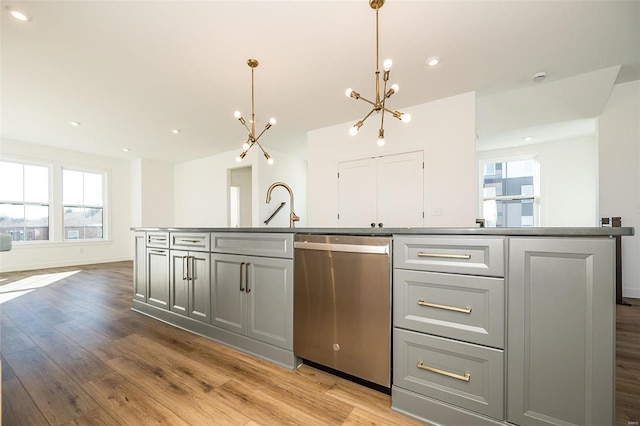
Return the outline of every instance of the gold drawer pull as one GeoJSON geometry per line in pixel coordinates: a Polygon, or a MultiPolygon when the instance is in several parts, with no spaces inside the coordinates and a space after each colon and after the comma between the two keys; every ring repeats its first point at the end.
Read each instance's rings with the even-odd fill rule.
{"type": "Polygon", "coordinates": [[[432,372],[452,378],[467,382],[471,381],[470,380],[470,374],[468,373],[461,375],[432,367],[424,365],[422,361],[418,361],[417,366],[418,368],[432,372]]]}
{"type": "Polygon", "coordinates": [[[439,309],[448,310],[463,313],[469,314],[472,312],[472,308],[470,307],[461,308],[459,307],[444,305],[427,302],[426,303],[423,299],[419,299],[418,302],[419,305],[424,306],[431,307],[439,309]]]}
{"type": "Polygon", "coordinates": [[[463,259],[467,260],[471,258],[471,255],[467,254],[452,254],[436,253],[432,253],[418,252],[417,255],[419,257],[443,258],[446,259],[463,259]]]}

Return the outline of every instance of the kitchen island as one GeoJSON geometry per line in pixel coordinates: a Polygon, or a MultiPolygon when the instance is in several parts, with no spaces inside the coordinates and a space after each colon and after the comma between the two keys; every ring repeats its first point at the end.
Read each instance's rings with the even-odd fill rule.
{"type": "Polygon", "coordinates": [[[614,419],[615,307],[615,237],[633,235],[633,228],[164,228],[134,228],[136,260],[135,264],[133,309],[291,369],[300,363],[293,351],[293,234],[362,235],[391,236],[393,240],[393,362],[392,408],[409,416],[439,424],[612,424],[614,419]]]}

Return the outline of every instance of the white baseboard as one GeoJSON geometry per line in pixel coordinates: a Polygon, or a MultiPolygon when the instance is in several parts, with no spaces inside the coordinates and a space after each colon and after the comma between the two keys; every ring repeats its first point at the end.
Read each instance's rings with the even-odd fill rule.
{"type": "Polygon", "coordinates": [[[640,299],[640,288],[623,288],[622,295],[623,293],[623,297],[628,298],[636,298],[640,299]]]}
{"type": "Polygon", "coordinates": [[[132,261],[132,258],[128,257],[117,257],[115,258],[87,259],[66,261],[62,262],[42,262],[30,264],[25,264],[14,267],[4,265],[0,266],[0,273],[35,270],[40,269],[74,266],[78,266],[94,264],[107,263],[125,261],[132,261]]]}

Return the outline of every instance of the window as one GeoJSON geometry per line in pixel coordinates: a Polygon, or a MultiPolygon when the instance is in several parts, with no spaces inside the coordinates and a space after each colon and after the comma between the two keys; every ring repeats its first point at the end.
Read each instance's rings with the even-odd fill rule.
{"type": "Polygon", "coordinates": [[[103,239],[104,216],[103,197],[103,187],[104,173],[97,173],[63,169],[63,202],[64,240],[78,240],[103,239]]]}
{"type": "Polygon", "coordinates": [[[0,221],[0,231],[11,235],[13,241],[26,241],[49,240],[49,167],[5,161],[0,161],[0,221]]]}
{"type": "Polygon", "coordinates": [[[533,227],[535,223],[535,207],[536,203],[535,190],[535,161],[531,159],[513,161],[491,162],[483,164],[482,171],[482,185],[483,215],[487,227],[533,227]]]}

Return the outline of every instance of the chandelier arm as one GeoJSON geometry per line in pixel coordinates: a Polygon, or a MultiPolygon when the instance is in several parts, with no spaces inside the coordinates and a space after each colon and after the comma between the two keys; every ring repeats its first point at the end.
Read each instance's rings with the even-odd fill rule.
{"type": "Polygon", "coordinates": [[[257,138],[255,142],[257,144],[264,154],[268,154],[266,150],[263,147],[258,141],[257,138]]]}
{"type": "Polygon", "coordinates": [[[241,122],[247,131],[250,136],[252,134],[251,129],[247,126],[246,121],[245,122],[241,122]]]}
{"type": "Polygon", "coordinates": [[[393,115],[393,117],[401,120],[403,113],[399,111],[395,111],[384,107],[384,110],[389,113],[393,115]]]}
{"type": "Polygon", "coordinates": [[[361,96],[357,98],[361,100],[362,100],[368,103],[374,107],[374,108],[376,107],[376,103],[369,100],[361,96]]]}
{"type": "Polygon", "coordinates": [[[387,86],[387,78],[384,78],[383,92],[385,95],[382,100],[381,105],[380,105],[382,110],[381,119],[380,130],[383,131],[384,123],[385,104],[387,97],[386,98],[387,86]]]}
{"type": "Polygon", "coordinates": [[[260,133],[255,139],[256,143],[258,140],[258,139],[272,126],[267,125],[260,133]]]}
{"type": "Polygon", "coordinates": [[[360,121],[361,123],[365,123],[363,122],[365,121],[370,117],[372,113],[376,111],[376,109],[374,108],[361,120],[360,121]]]}

